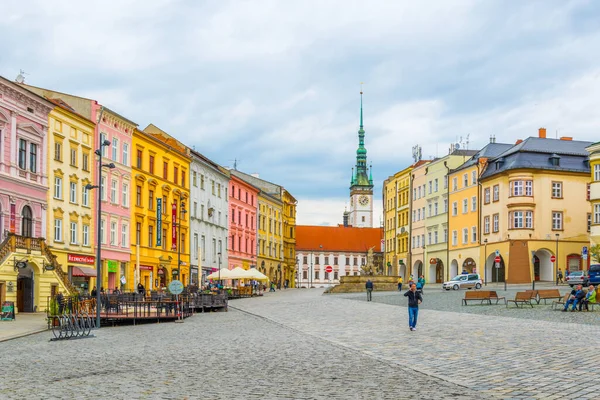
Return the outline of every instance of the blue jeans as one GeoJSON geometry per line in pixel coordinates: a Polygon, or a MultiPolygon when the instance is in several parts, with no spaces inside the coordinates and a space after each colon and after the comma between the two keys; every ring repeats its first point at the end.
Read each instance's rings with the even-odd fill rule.
{"type": "Polygon", "coordinates": [[[418,311],[419,311],[418,307],[408,307],[409,319],[409,327],[413,328],[416,327],[418,315],[418,311]]]}
{"type": "Polygon", "coordinates": [[[572,309],[573,310],[575,310],[578,303],[578,299],[569,299],[565,304],[564,309],[567,310],[569,305],[569,304],[573,304],[572,309]]]}

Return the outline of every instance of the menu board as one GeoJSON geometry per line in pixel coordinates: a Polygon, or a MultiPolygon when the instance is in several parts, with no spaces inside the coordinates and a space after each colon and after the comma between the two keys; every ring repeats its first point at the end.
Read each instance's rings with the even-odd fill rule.
{"type": "Polygon", "coordinates": [[[2,304],[1,314],[0,315],[0,320],[4,321],[8,321],[15,320],[15,317],[14,302],[10,302],[6,301],[2,304]]]}

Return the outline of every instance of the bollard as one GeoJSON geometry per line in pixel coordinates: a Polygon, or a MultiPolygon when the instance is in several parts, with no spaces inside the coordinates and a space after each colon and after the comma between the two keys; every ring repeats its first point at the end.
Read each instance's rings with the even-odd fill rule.
{"type": "Polygon", "coordinates": [[[507,283],[505,278],[504,285],[504,291],[508,290],[507,289],[507,283]]]}
{"type": "Polygon", "coordinates": [[[535,290],[535,280],[533,280],[532,283],[532,290],[535,290]]]}

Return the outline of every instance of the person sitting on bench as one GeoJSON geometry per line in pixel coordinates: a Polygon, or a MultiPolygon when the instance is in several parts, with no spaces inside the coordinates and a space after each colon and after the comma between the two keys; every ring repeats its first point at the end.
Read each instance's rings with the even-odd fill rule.
{"type": "Polygon", "coordinates": [[[576,311],[577,304],[585,297],[585,293],[582,288],[582,285],[577,285],[577,289],[573,289],[571,292],[570,297],[565,303],[565,305],[563,311],[567,311],[569,305],[572,304],[572,308],[571,311],[576,311]]]}
{"type": "Polygon", "coordinates": [[[591,303],[593,304],[596,303],[596,293],[594,285],[590,285],[588,289],[588,291],[585,297],[586,298],[583,298],[579,304],[579,311],[582,311],[582,308],[585,307],[586,311],[589,311],[589,307],[588,304],[591,303]]]}

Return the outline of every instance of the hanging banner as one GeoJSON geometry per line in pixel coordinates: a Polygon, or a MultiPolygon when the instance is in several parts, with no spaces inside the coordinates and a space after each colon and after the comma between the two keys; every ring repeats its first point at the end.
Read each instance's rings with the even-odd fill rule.
{"type": "Polygon", "coordinates": [[[177,204],[176,202],[173,202],[172,207],[172,250],[176,250],[177,244],[177,232],[176,228],[177,204]]]}
{"type": "Polygon", "coordinates": [[[14,204],[10,204],[10,232],[12,233],[16,233],[16,204],[12,203],[14,204]]]}
{"type": "Polygon", "coordinates": [[[157,198],[157,209],[156,207],[157,212],[156,239],[156,247],[162,247],[162,200],[161,198],[157,198]]]}

